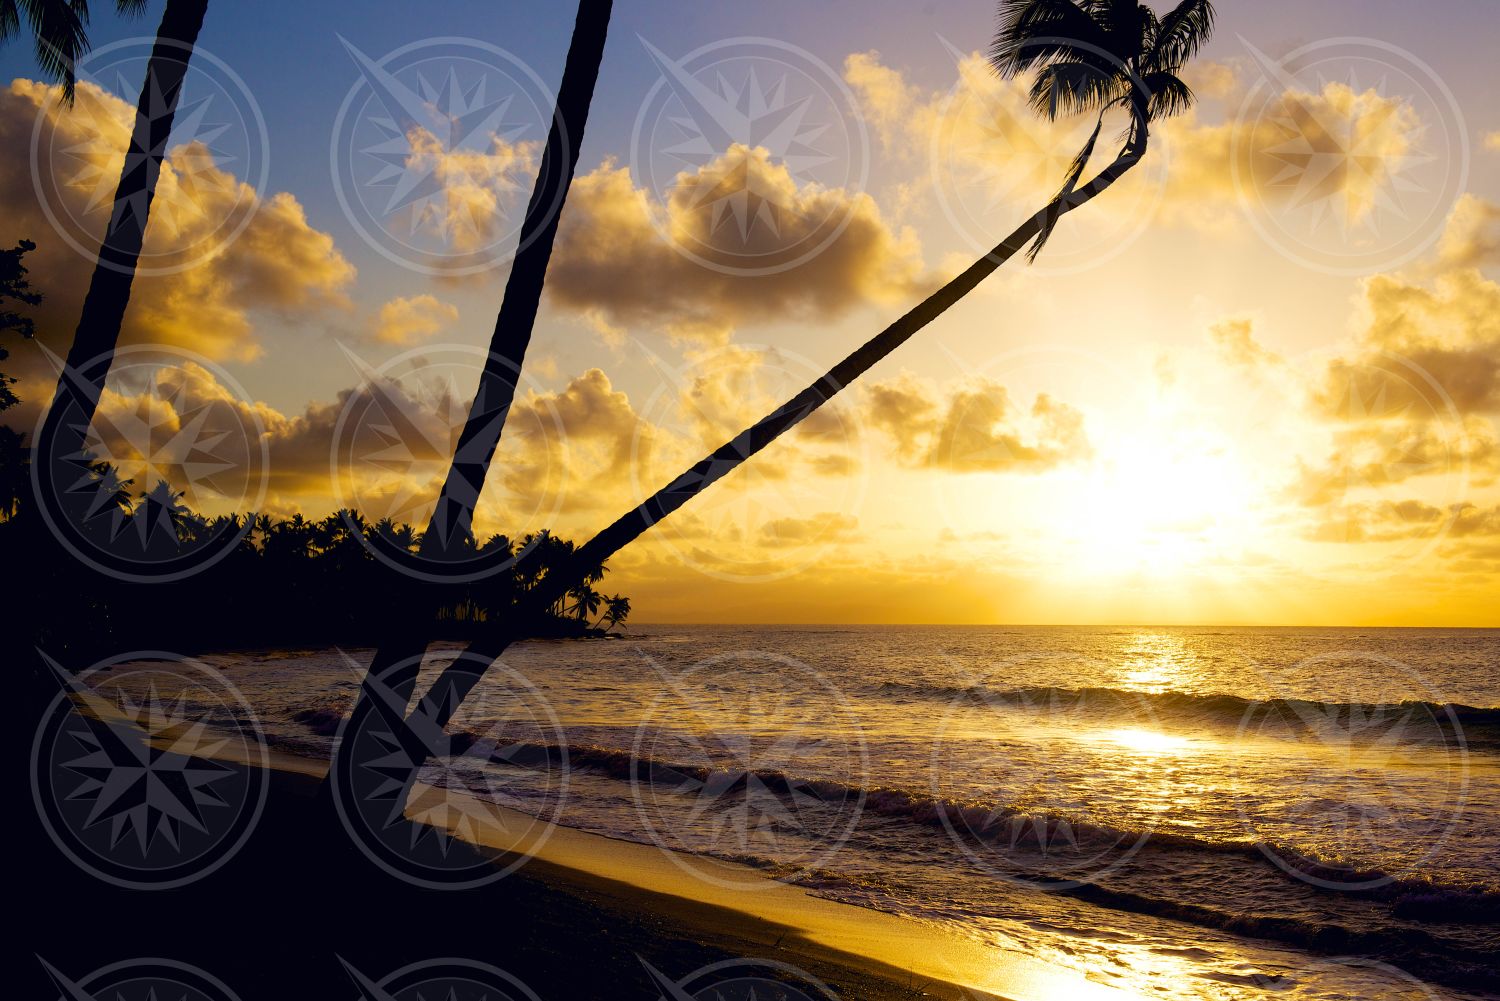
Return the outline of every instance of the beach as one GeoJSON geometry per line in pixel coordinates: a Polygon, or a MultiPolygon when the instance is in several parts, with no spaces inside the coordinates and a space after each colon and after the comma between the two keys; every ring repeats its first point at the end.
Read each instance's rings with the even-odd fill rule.
{"type": "MultiPolygon", "coordinates": [[[[521,643],[494,667],[479,698],[450,725],[451,753],[423,768],[399,826],[363,842],[344,798],[315,795],[330,750],[343,733],[366,650],[249,651],[117,664],[88,678],[90,711],[108,715],[191,677],[214,685],[177,702],[173,749],[265,763],[267,807],[223,866],[190,886],[129,897],[164,909],[140,922],[145,941],[186,913],[212,915],[187,954],[216,957],[268,991],[275,976],[250,954],[296,946],[282,968],[319,969],[330,986],[348,981],[335,956],[388,969],[438,954],[495,962],[546,996],[652,996],[654,980],[740,959],[790,964],[843,997],[1461,999],[1494,997],[1497,898],[1493,881],[1496,701],[1469,665],[1493,656],[1496,637],[1485,631],[655,629],[618,641],[521,643]],[[407,835],[428,826],[456,835],[436,871],[402,865],[434,842],[407,835]],[[1402,689],[1390,664],[1421,665],[1402,689]],[[468,888],[439,888],[457,872],[468,888]]],[[[48,897],[48,906],[114,908],[42,844],[32,853],[77,896],[48,897]]],[[[441,644],[431,651],[419,687],[456,652],[441,644]]]]}
{"type": "MultiPolygon", "coordinates": [[[[66,966],[71,955],[49,947],[52,931],[84,923],[96,957],[191,956],[195,965],[212,971],[243,999],[349,995],[354,987],[339,960],[375,975],[417,960],[460,956],[499,966],[543,997],[655,996],[641,959],[663,972],[686,974],[711,964],[748,958],[774,960],[810,974],[840,997],[895,1001],[904,998],[1125,998],[1123,994],[1045,968],[1020,956],[1000,956],[924,925],[825,901],[762,877],[762,891],[730,898],[690,881],[653,851],[579,832],[560,832],[542,852],[513,873],[481,889],[444,893],[384,878],[345,841],[317,794],[322,780],[315,762],[278,755],[267,775],[267,797],[254,839],[222,870],[188,887],[154,894],[112,889],[60,860],[49,845],[29,845],[39,865],[26,868],[16,886],[17,914],[31,931],[26,946],[54,965],[66,966]],[[973,985],[1016,988],[1002,995],[973,985]],[[95,922],[99,914],[116,915],[104,925],[95,922]]],[[[487,846],[455,846],[504,868],[514,859],[487,846]]],[[[41,992],[50,984],[39,964],[28,964],[24,980],[41,992]]],[[[745,869],[736,878],[758,878],[745,869]]]]}

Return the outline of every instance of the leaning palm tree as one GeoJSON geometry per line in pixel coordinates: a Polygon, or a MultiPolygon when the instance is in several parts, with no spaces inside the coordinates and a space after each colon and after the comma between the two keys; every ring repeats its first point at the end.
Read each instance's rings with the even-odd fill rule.
{"type": "Polygon", "coordinates": [[[1195,98],[1179,72],[1212,35],[1215,14],[1211,0],[1184,0],[1163,17],[1138,0],[1000,0],[998,30],[990,51],[991,65],[1005,79],[1035,73],[1029,96],[1032,109],[1047,118],[1097,112],[1100,121],[1065,175],[1058,194],[983,257],[848,356],[790,400],[691,467],[573,552],[567,564],[550,570],[510,617],[495,616],[465,652],[445,669],[417,707],[425,725],[444,726],[492,660],[520,635],[529,616],[562,596],[592,569],[792,428],[974,289],[982,280],[1030,245],[1031,258],[1041,251],[1061,217],[1103,193],[1146,155],[1151,122],[1186,111],[1195,98]],[[1129,118],[1116,156],[1086,183],[1079,183],[1095,150],[1105,114],[1117,108],[1129,118]]]}
{"type": "MultiPolygon", "coordinates": [[[[455,561],[467,554],[463,541],[472,537],[472,517],[513,399],[519,374],[528,348],[559,221],[575,172],[609,26],[613,0],[580,0],[547,140],[491,340],[489,355],[447,476],[420,543],[418,557],[427,561],[455,561]]],[[[374,711],[400,720],[416,683],[422,654],[432,639],[433,624],[443,599],[439,588],[416,588],[403,596],[407,609],[406,622],[394,624],[379,641],[350,717],[350,733],[374,711]]],[[[355,752],[342,743],[335,750],[329,774],[331,781],[356,774],[355,752]]],[[[554,554],[559,545],[546,531],[525,539],[520,547],[530,555],[554,554]]],[[[586,565],[581,573],[536,606],[540,611],[564,600],[568,591],[594,568],[586,565]]],[[[498,570],[508,567],[514,550],[508,545],[488,548],[487,556],[498,570]]],[[[517,576],[524,584],[557,579],[550,568],[542,578],[539,563],[533,563],[528,576],[517,576]]]]}
{"type": "MultiPolygon", "coordinates": [[[[167,0],[139,97],[131,140],[79,323],[59,379],[57,389],[38,436],[36,469],[42,503],[65,494],[70,473],[76,468],[106,381],[118,341],[157,183],[192,51],[206,14],[207,0],[167,0]]],[[[74,58],[87,39],[79,35],[67,58],[51,65],[62,75],[65,96],[73,91],[74,58]]],[[[140,12],[146,0],[123,0],[117,4],[125,12],[140,12]]],[[[85,0],[72,0],[68,5],[86,21],[87,11],[85,0]]],[[[19,4],[27,10],[56,5],[37,0],[19,4]]],[[[0,0],[9,9],[13,14],[17,3],[0,0]]]]}

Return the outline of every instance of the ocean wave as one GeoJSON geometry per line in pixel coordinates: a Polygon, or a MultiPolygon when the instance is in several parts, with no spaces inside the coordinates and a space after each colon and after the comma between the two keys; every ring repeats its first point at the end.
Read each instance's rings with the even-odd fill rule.
{"type": "MultiPolygon", "coordinates": [[[[905,821],[915,827],[944,829],[973,842],[1020,853],[1042,851],[1065,863],[1070,856],[1085,856],[1095,865],[1102,851],[1173,851],[1215,856],[1236,855],[1272,866],[1272,859],[1301,872],[1310,888],[1388,902],[1397,916],[1416,920],[1486,924],[1500,923],[1500,889],[1472,883],[1447,883],[1431,877],[1389,873],[1377,868],[1359,868],[1271,841],[1209,839],[1181,833],[1117,826],[1088,818],[1024,809],[1015,806],[949,798],[893,787],[866,787],[834,779],[800,776],[776,769],[728,769],[663,760],[606,747],[519,742],[496,747],[479,735],[467,732],[456,737],[455,754],[477,749],[497,764],[535,769],[569,767],[624,781],[645,782],[657,791],[691,793],[711,787],[717,795],[734,795],[754,787],[781,796],[811,799],[836,807],[850,807],[881,818],[905,821]]],[[[1031,880],[1048,890],[1068,880],[1055,873],[1031,880]]]]}
{"type": "Polygon", "coordinates": [[[1161,716],[1205,722],[1239,724],[1249,719],[1257,724],[1279,720],[1293,728],[1326,721],[1336,722],[1415,713],[1428,717],[1444,735],[1456,726],[1471,746],[1480,743],[1500,747],[1500,707],[1478,707],[1457,703],[1437,703],[1415,700],[1392,703],[1358,703],[1276,698],[1260,700],[1227,694],[1196,694],[1180,692],[1147,692],[1101,687],[1024,686],[1013,688],[996,688],[980,684],[956,685],[886,682],[874,687],[875,694],[882,697],[971,702],[976,704],[1019,709],[1077,709],[1102,715],[1161,716]]]}

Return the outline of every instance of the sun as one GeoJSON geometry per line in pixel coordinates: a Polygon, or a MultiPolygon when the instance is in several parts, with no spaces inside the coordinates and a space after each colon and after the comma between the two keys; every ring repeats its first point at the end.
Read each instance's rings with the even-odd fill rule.
{"type": "Polygon", "coordinates": [[[1253,536],[1255,483],[1246,465],[1228,438],[1196,429],[1158,426],[1127,434],[1116,434],[1098,445],[1092,463],[1067,477],[1045,529],[1068,546],[1067,570],[1094,580],[1103,575],[1174,577],[1239,553],[1253,536]]]}

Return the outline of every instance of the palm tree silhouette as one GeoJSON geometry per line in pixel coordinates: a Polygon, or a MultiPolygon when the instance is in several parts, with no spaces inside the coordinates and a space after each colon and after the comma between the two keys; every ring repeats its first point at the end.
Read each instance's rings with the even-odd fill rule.
{"type": "Polygon", "coordinates": [[[617,594],[605,599],[605,611],[599,622],[608,629],[612,629],[624,621],[630,613],[630,599],[617,594]]]}
{"type": "MultiPolygon", "coordinates": [[[[23,15],[33,37],[35,58],[44,75],[63,84],[63,100],[71,106],[76,88],[76,61],[91,48],[87,33],[89,18],[88,0],[0,0],[0,43],[20,34],[23,15]]],[[[116,0],[116,10],[127,17],[143,14],[148,0],[116,0]]]]}
{"type": "Polygon", "coordinates": [[[529,594],[531,604],[519,606],[513,621],[491,620],[482,636],[441,674],[417,708],[442,726],[482,675],[474,667],[499,655],[523,630],[528,608],[544,607],[564,595],[585,574],[796,425],[974,289],[982,280],[1031,244],[1030,257],[1039,253],[1061,217],[1104,192],[1146,155],[1150,122],[1186,111],[1195,98],[1179,72],[1212,35],[1215,13],[1211,0],[1184,0],[1163,17],[1138,0],[1000,0],[998,30],[990,51],[990,63],[1003,78],[1036,73],[1030,93],[1031,109],[1047,118],[1097,111],[1100,122],[1068,170],[1058,194],[983,257],[848,356],[791,399],[714,451],[574,551],[569,564],[552,570],[529,594]],[[1130,121],[1116,156],[1084,185],[1079,183],[1095,149],[1106,112],[1122,108],[1130,121]]]}
{"type": "MultiPolygon", "coordinates": [[[[454,561],[473,553],[472,517],[501,436],[531,336],[561,213],[574,175],[609,26],[613,0],[580,0],[547,140],[491,340],[486,363],[442,489],[420,542],[420,555],[427,560],[454,561]]],[[[410,698],[441,602],[437,588],[410,589],[405,597],[409,609],[403,622],[394,622],[375,650],[350,718],[351,727],[370,713],[382,695],[371,687],[375,679],[403,702],[410,698]]],[[[563,603],[571,586],[604,561],[597,561],[536,607],[544,610],[563,603]]],[[[504,544],[487,547],[498,571],[507,570],[514,551],[507,539],[504,544]]],[[[335,753],[329,776],[353,766],[341,746],[335,753]]],[[[523,588],[535,589],[543,578],[540,567],[520,579],[523,588]]],[[[554,537],[544,531],[523,541],[522,551],[540,541],[551,547],[554,537]]],[[[549,569],[544,579],[556,579],[549,569]]]]}
{"type": "MultiPolygon", "coordinates": [[[[60,492],[83,449],[117,346],[152,202],[191,54],[206,14],[207,0],[167,0],[138,100],[134,126],[110,216],[75,335],[62,370],[54,397],[37,438],[36,472],[40,481],[42,502],[62,496],[60,492]]],[[[87,46],[86,37],[74,31],[71,50],[56,50],[66,95],[72,94],[75,55],[87,46]]],[[[146,0],[124,0],[116,5],[125,12],[140,12],[146,0]]],[[[87,19],[86,3],[72,2],[74,15],[87,19]]],[[[40,2],[21,4],[27,8],[59,6],[40,2]]]]}

